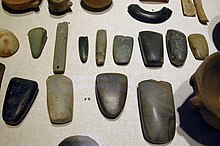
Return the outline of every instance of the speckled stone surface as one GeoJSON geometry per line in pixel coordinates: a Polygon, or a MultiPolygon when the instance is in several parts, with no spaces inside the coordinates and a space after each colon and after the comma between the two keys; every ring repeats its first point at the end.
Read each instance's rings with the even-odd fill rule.
{"type": "Polygon", "coordinates": [[[96,62],[97,66],[101,66],[104,65],[106,55],[107,43],[107,34],[106,30],[99,30],[97,31],[96,40],[96,62]]]}
{"type": "Polygon", "coordinates": [[[188,39],[191,50],[195,58],[196,59],[200,60],[204,60],[209,54],[209,50],[207,42],[205,37],[201,34],[192,34],[190,35],[189,35],[188,39]]]}
{"type": "Polygon", "coordinates": [[[99,74],[96,78],[96,97],[98,105],[100,109],[100,110],[104,116],[110,119],[114,119],[118,117],[122,111],[125,105],[126,100],[127,96],[127,92],[128,84],[127,78],[125,75],[117,73],[102,73],[104,74],[99,74]]]}
{"type": "Polygon", "coordinates": [[[144,63],[146,67],[161,67],[163,64],[164,57],[163,56],[163,41],[162,34],[156,32],[148,31],[143,31],[139,33],[139,38],[138,36],[140,48],[143,60],[144,63]]]}
{"type": "Polygon", "coordinates": [[[66,138],[62,141],[60,142],[58,146],[99,146],[97,142],[91,138],[87,136],[75,135],[77,136],[71,136],[67,138],[66,138]]]}
{"type": "Polygon", "coordinates": [[[162,144],[170,142],[173,138],[175,134],[176,121],[175,118],[175,111],[173,97],[172,87],[170,83],[162,81],[148,80],[147,80],[140,82],[138,85],[138,98],[140,117],[143,135],[146,140],[152,143],[162,144]]]}
{"type": "Polygon", "coordinates": [[[79,52],[80,60],[84,63],[87,61],[88,57],[88,53],[89,47],[88,38],[89,37],[85,36],[86,37],[82,36],[80,37],[79,38],[79,52]]]}
{"type": "Polygon", "coordinates": [[[124,65],[129,63],[130,61],[133,49],[133,46],[134,42],[133,38],[128,36],[117,35],[114,37],[113,48],[113,57],[116,64],[120,65],[124,65]]]}
{"type": "Polygon", "coordinates": [[[47,103],[50,120],[53,124],[64,124],[69,122],[72,121],[73,111],[73,85],[71,79],[63,75],[51,75],[53,76],[49,76],[46,82],[47,88],[47,103]]]}
{"type": "Polygon", "coordinates": [[[42,52],[47,39],[47,33],[46,29],[45,29],[41,27],[36,27],[38,28],[34,28],[29,31],[28,34],[29,41],[32,55],[33,58],[39,58],[42,52]]]}
{"type": "Polygon", "coordinates": [[[37,95],[38,91],[38,86],[37,82],[30,80],[19,78],[15,77],[10,80],[6,93],[3,108],[2,117],[6,124],[15,126],[19,124],[20,124],[25,117],[32,105],[37,95]]]}
{"type": "Polygon", "coordinates": [[[61,22],[63,23],[58,23],[57,27],[56,36],[55,49],[54,53],[53,68],[53,72],[56,74],[63,74],[65,72],[66,58],[67,43],[68,35],[68,23],[66,22],[61,22]]]}
{"type": "Polygon", "coordinates": [[[171,29],[170,28],[167,32],[166,37],[166,41],[167,51],[169,58],[170,62],[175,66],[182,66],[184,64],[187,57],[187,51],[188,53],[187,44],[187,40],[185,34],[179,31],[171,29]]]}

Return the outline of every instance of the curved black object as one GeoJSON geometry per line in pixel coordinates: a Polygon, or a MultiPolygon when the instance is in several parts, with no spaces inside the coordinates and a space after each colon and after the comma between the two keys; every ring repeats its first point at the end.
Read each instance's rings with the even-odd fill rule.
{"type": "Polygon", "coordinates": [[[136,4],[132,4],[128,6],[128,13],[135,19],[142,22],[149,23],[160,23],[164,22],[170,18],[172,14],[172,11],[168,8],[164,7],[160,10],[155,12],[150,12],[143,9],[138,5],[136,4]]]}

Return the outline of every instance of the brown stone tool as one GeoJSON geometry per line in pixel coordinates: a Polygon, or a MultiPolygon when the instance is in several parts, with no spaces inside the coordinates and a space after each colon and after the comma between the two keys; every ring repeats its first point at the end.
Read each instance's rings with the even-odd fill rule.
{"type": "Polygon", "coordinates": [[[196,14],[196,10],[194,5],[192,1],[190,0],[181,0],[182,5],[183,13],[185,16],[195,16],[196,14]]]}
{"type": "Polygon", "coordinates": [[[2,0],[2,3],[11,9],[16,10],[23,10],[35,8],[38,8],[39,4],[40,6],[41,0],[2,0]]]}
{"type": "Polygon", "coordinates": [[[209,23],[209,21],[205,13],[203,8],[202,1],[200,0],[194,0],[194,2],[196,9],[199,21],[203,24],[207,24],[208,21],[209,23]]]}
{"type": "Polygon", "coordinates": [[[81,2],[81,6],[85,9],[90,11],[97,12],[103,11],[109,8],[112,4],[112,0],[82,0],[81,2]]]}

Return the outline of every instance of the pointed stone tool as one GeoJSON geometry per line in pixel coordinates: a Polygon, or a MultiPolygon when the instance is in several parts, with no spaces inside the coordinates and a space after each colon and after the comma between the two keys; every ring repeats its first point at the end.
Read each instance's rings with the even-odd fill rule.
{"type": "Polygon", "coordinates": [[[140,48],[143,60],[144,63],[146,67],[161,67],[163,64],[163,41],[162,34],[156,32],[148,31],[143,31],[139,33],[139,38],[138,36],[140,48]]]}
{"type": "Polygon", "coordinates": [[[67,43],[68,33],[68,23],[66,22],[62,22],[64,23],[59,23],[57,27],[56,37],[55,48],[54,55],[53,68],[53,72],[56,74],[63,74],[65,72],[66,56],[67,43]]]}
{"type": "Polygon", "coordinates": [[[106,117],[110,119],[114,119],[118,117],[123,109],[126,101],[127,95],[127,89],[128,83],[127,78],[125,75],[117,73],[102,73],[104,74],[99,74],[96,78],[96,96],[98,105],[102,114],[106,117]]]}
{"type": "Polygon", "coordinates": [[[175,134],[176,121],[175,118],[175,111],[173,97],[172,87],[170,83],[162,81],[148,80],[147,80],[140,82],[138,85],[138,98],[140,117],[143,135],[146,140],[153,143],[162,144],[170,142],[173,138],[175,134]]]}
{"type": "Polygon", "coordinates": [[[196,14],[196,10],[194,5],[192,1],[193,0],[181,0],[182,5],[183,13],[185,16],[195,16],[196,14]]]}
{"type": "Polygon", "coordinates": [[[49,76],[46,82],[47,86],[47,103],[50,120],[53,124],[64,124],[69,122],[72,121],[73,109],[73,85],[71,79],[63,75],[51,75],[53,76],[49,76]]]}
{"type": "Polygon", "coordinates": [[[209,50],[207,42],[205,37],[201,34],[192,34],[190,35],[189,35],[188,39],[191,50],[195,58],[196,59],[200,60],[204,60],[209,54],[209,50]]]}
{"type": "Polygon", "coordinates": [[[67,138],[66,138],[62,141],[60,142],[58,146],[99,146],[97,142],[91,138],[87,136],[75,135],[77,136],[71,136],[67,138]]]}
{"type": "Polygon", "coordinates": [[[127,37],[121,35],[117,35],[114,37],[113,48],[113,57],[116,64],[123,65],[127,64],[131,61],[130,60],[132,54],[133,48],[133,43],[134,41],[132,37],[127,36],[127,37]]]}
{"type": "Polygon", "coordinates": [[[4,74],[5,70],[5,65],[1,63],[0,64],[0,87],[1,89],[1,85],[4,74]]]}
{"type": "Polygon", "coordinates": [[[104,64],[106,55],[107,43],[107,34],[106,30],[99,30],[97,31],[96,40],[96,62],[97,66],[105,65],[104,64]]]}
{"type": "Polygon", "coordinates": [[[47,39],[47,33],[46,29],[45,29],[41,27],[36,27],[38,28],[34,28],[29,31],[28,35],[31,51],[33,58],[39,58],[42,52],[47,39]]]}
{"type": "Polygon", "coordinates": [[[10,81],[7,89],[3,107],[2,117],[6,124],[15,126],[21,123],[22,121],[25,117],[32,105],[37,95],[38,91],[38,86],[37,82],[30,80],[19,78],[15,77],[17,78],[12,78],[10,81]]]}
{"type": "Polygon", "coordinates": [[[170,62],[175,66],[182,66],[184,64],[187,57],[187,50],[188,52],[187,45],[186,35],[179,31],[171,29],[170,28],[167,32],[166,36],[166,40],[167,50],[170,62]]]}
{"type": "Polygon", "coordinates": [[[84,63],[87,61],[88,57],[88,52],[89,46],[88,42],[88,38],[86,35],[85,37],[81,36],[80,38],[79,36],[79,52],[80,60],[84,63]]]}

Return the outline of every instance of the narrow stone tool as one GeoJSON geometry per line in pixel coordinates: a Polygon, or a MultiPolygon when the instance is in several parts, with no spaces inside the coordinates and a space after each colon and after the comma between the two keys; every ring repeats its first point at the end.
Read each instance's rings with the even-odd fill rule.
{"type": "Polygon", "coordinates": [[[66,58],[67,41],[68,35],[68,23],[66,22],[62,22],[64,23],[59,23],[57,27],[56,37],[55,48],[54,55],[53,68],[53,72],[56,74],[63,74],[65,70],[66,58]]]}
{"type": "Polygon", "coordinates": [[[175,134],[176,121],[175,118],[175,111],[173,97],[172,87],[170,83],[162,81],[148,80],[147,80],[140,82],[138,85],[138,98],[140,117],[143,135],[146,140],[153,143],[162,144],[170,142],[173,138],[175,134]]]}
{"type": "Polygon", "coordinates": [[[20,124],[25,117],[32,105],[37,95],[38,91],[38,86],[37,82],[30,80],[19,78],[15,77],[10,80],[6,93],[3,108],[2,117],[6,124],[15,126],[19,124],[20,124]]]}
{"type": "Polygon", "coordinates": [[[5,70],[5,65],[1,63],[0,64],[0,87],[1,89],[1,85],[4,74],[5,70]]]}
{"type": "Polygon", "coordinates": [[[99,146],[97,142],[91,138],[87,136],[75,135],[77,136],[71,136],[67,138],[66,138],[62,141],[60,142],[58,146],[99,146]]]}
{"type": "Polygon", "coordinates": [[[191,50],[195,58],[195,59],[200,60],[204,60],[209,54],[209,50],[207,42],[205,37],[201,34],[192,34],[190,35],[189,35],[188,39],[191,50]]]}
{"type": "Polygon", "coordinates": [[[210,21],[208,19],[203,8],[202,1],[200,0],[194,0],[194,2],[196,9],[199,21],[203,24],[208,24],[206,23],[210,21]]]}
{"type": "Polygon", "coordinates": [[[196,10],[194,5],[192,1],[193,0],[181,0],[182,5],[183,13],[185,16],[195,16],[196,14],[196,10]]]}
{"type": "Polygon", "coordinates": [[[107,43],[107,34],[106,30],[99,30],[97,31],[96,40],[96,62],[97,66],[105,65],[104,64],[106,55],[107,43]]]}
{"type": "Polygon", "coordinates": [[[144,63],[146,67],[161,67],[163,64],[163,41],[162,34],[156,32],[148,31],[143,31],[139,33],[139,38],[138,36],[140,48],[143,60],[144,63]]]}
{"type": "Polygon", "coordinates": [[[113,48],[113,57],[116,64],[123,65],[127,64],[131,61],[130,60],[132,53],[133,49],[133,45],[134,41],[132,37],[127,36],[127,37],[121,35],[117,35],[114,37],[113,48]]]}
{"type": "Polygon", "coordinates": [[[125,75],[117,73],[102,73],[104,74],[99,74],[96,78],[96,96],[98,105],[102,114],[106,117],[110,119],[114,119],[118,117],[123,109],[125,105],[125,102],[127,97],[127,93],[128,83],[127,78],[125,75]]]}
{"type": "Polygon", "coordinates": [[[188,53],[187,44],[187,40],[185,34],[179,31],[171,29],[170,28],[167,32],[166,36],[166,40],[167,50],[170,62],[175,66],[182,66],[184,64],[187,57],[187,51],[188,53]]]}
{"type": "Polygon", "coordinates": [[[88,38],[86,35],[85,37],[81,36],[80,38],[79,36],[79,52],[80,60],[84,63],[87,61],[88,57],[88,52],[89,46],[88,42],[88,38]]]}
{"type": "Polygon", "coordinates": [[[73,85],[71,79],[63,75],[51,75],[53,76],[49,76],[46,82],[47,86],[47,103],[50,120],[53,124],[64,124],[69,122],[72,121],[73,109],[73,85]]]}
{"type": "Polygon", "coordinates": [[[31,51],[33,58],[39,58],[42,52],[47,39],[47,33],[46,29],[45,29],[41,27],[36,27],[38,28],[34,28],[29,31],[28,35],[31,51]]]}

